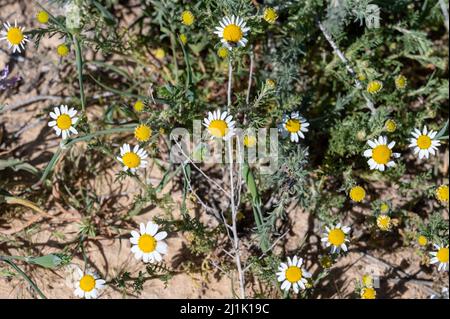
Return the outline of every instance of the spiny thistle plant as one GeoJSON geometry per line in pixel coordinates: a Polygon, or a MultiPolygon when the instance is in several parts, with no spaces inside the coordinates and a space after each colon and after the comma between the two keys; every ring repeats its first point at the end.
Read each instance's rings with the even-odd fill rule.
{"type": "Polygon", "coordinates": [[[8,62],[0,61],[0,277],[23,279],[37,297],[46,298],[49,283],[36,281],[37,273],[57,272],[67,277],[74,298],[110,297],[114,291],[124,297],[145,294],[147,281],[161,281],[167,289],[182,275],[207,285],[221,276],[231,281],[224,298],[329,298],[329,282],[334,284],[340,298],[395,297],[397,279],[416,281],[398,261],[405,257],[414,260],[431,282],[418,297],[445,295],[449,269],[448,172],[448,5],[444,0],[424,1],[268,1],[152,0],[121,2],[113,0],[58,0],[26,4],[27,14],[1,15],[0,46],[8,62]],[[64,96],[43,95],[19,104],[21,86],[27,85],[26,59],[35,54],[54,60],[49,66],[58,70],[64,96]],[[341,266],[351,258],[361,258],[385,271],[357,273],[358,279],[351,290],[341,294],[334,277],[357,270],[341,266]],[[29,104],[37,108],[28,120],[41,129],[36,140],[16,140],[27,129],[10,125],[29,104]],[[98,256],[106,249],[106,239],[121,248],[105,259],[115,270],[107,271],[98,256]],[[52,239],[38,247],[34,240],[50,231],[52,239]],[[397,267],[382,259],[386,256],[396,256],[397,267]],[[384,291],[385,284],[394,282],[394,288],[384,291]],[[36,160],[34,150],[44,155],[36,160]]]}

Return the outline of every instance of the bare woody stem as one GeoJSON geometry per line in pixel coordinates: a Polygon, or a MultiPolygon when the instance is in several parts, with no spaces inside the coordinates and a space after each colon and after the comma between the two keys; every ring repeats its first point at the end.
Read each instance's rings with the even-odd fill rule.
{"type": "MultiPolygon", "coordinates": [[[[343,53],[338,47],[334,41],[331,36],[321,22],[319,20],[318,25],[323,34],[325,38],[333,49],[335,53],[345,66],[349,74],[353,77],[355,85],[357,89],[361,90],[363,87],[350,63],[343,53]]],[[[366,106],[373,114],[376,110],[373,103],[368,96],[362,93],[362,95],[366,101],[366,106]]]]}
{"type": "Polygon", "coordinates": [[[444,18],[444,23],[448,33],[449,30],[449,15],[448,11],[447,6],[444,0],[439,0],[440,7],[444,18]]]}
{"type": "MultiPolygon", "coordinates": [[[[234,187],[233,166],[233,147],[232,140],[230,137],[227,142],[228,142],[229,173],[230,183],[230,197],[232,217],[232,223],[231,230],[233,238],[234,257],[238,273],[240,289],[240,296],[243,300],[245,297],[245,281],[244,272],[242,268],[240,254],[240,243],[237,231],[237,208],[235,204],[235,191],[234,187]]],[[[229,113],[231,105],[232,78],[232,60],[230,57],[229,64],[228,80],[227,99],[227,109],[229,113]]]]}

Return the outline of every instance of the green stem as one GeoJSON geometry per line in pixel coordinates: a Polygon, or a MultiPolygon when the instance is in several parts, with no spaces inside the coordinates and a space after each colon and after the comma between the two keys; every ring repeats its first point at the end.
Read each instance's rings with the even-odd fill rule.
{"type": "MultiPolygon", "coordinates": [[[[132,132],[135,128],[136,125],[127,126],[115,128],[99,131],[89,134],[72,139],[69,143],[64,144],[64,148],[67,148],[79,142],[83,141],[87,141],[97,136],[105,135],[113,133],[126,132],[132,132]]],[[[60,147],[55,153],[44,171],[42,176],[39,182],[44,182],[54,167],[61,154],[63,149],[60,147]]]]}
{"type": "Polygon", "coordinates": [[[0,256],[0,261],[7,261],[18,260],[28,262],[29,258],[28,257],[20,256],[0,256]]]}
{"type": "Polygon", "coordinates": [[[38,287],[28,275],[24,272],[13,262],[8,258],[4,258],[3,255],[1,258],[0,256],[0,261],[2,260],[13,268],[18,274],[24,278],[39,295],[42,299],[47,299],[46,297],[38,287]]]}
{"type": "Polygon", "coordinates": [[[179,43],[182,49],[184,60],[186,65],[187,73],[185,88],[186,92],[192,84],[192,68],[191,68],[189,56],[183,43],[179,39],[179,43]]]}
{"type": "Polygon", "coordinates": [[[75,47],[76,57],[76,64],[78,76],[79,84],[80,98],[82,110],[84,115],[86,114],[86,101],[84,92],[83,77],[83,62],[82,51],[80,43],[78,37],[74,34],[73,39],[75,47]]]}
{"type": "Polygon", "coordinates": [[[172,55],[175,75],[176,81],[178,84],[178,65],[176,55],[176,49],[175,44],[176,46],[176,39],[173,30],[170,36],[171,42],[172,55]]]}

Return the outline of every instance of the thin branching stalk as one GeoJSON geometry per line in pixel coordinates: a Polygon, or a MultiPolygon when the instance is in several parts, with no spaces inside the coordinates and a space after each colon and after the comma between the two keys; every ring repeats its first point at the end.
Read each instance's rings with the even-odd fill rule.
{"type": "MultiPolygon", "coordinates": [[[[237,208],[235,204],[235,193],[233,171],[234,170],[233,163],[233,148],[232,137],[227,140],[228,146],[229,175],[230,183],[230,192],[232,220],[232,230],[233,240],[234,256],[237,269],[238,273],[240,290],[240,296],[243,300],[245,297],[245,281],[244,274],[241,263],[240,252],[240,243],[237,231],[237,208]]],[[[229,113],[231,105],[232,81],[232,60],[230,57],[229,62],[228,82],[227,97],[227,107],[229,113]]]]}
{"type": "Polygon", "coordinates": [[[175,144],[178,146],[180,152],[192,166],[204,176],[210,183],[214,185],[220,190],[228,197],[231,198],[231,197],[230,193],[225,190],[216,182],[212,179],[196,165],[192,159],[183,151],[182,147],[176,139],[174,139],[175,144]]]}
{"type": "Polygon", "coordinates": [[[444,17],[444,23],[448,33],[449,30],[449,15],[448,11],[447,6],[444,0],[439,0],[440,7],[444,17]]]}
{"type": "MultiPolygon", "coordinates": [[[[318,25],[323,34],[325,38],[333,49],[335,53],[345,66],[349,74],[353,77],[355,85],[357,89],[361,90],[363,87],[357,76],[356,72],[353,69],[348,60],[343,53],[339,48],[321,22],[318,22],[318,25]]],[[[368,109],[372,112],[372,114],[376,112],[376,110],[373,103],[370,99],[366,94],[362,93],[363,98],[366,100],[366,105],[368,109]]]]}
{"type": "Polygon", "coordinates": [[[230,112],[231,103],[232,85],[232,74],[233,70],[232,65],[232,60],[230,57],[229,61],[228,70],[228,77],[227,96],[227,111],[230,112]]]}

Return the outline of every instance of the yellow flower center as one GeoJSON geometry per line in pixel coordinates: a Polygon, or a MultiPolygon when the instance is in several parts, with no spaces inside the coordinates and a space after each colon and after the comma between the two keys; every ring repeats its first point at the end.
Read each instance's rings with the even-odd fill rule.
{"type": "Polygon", "coordinates": [[[217,52],[218,56],[222,58],[226,58],[228,55],[228,49],[227,49],[223,47],[219,48],[217,52]]]}
{"type": "Polygon", "coordinates": [[[56,122],[58,128],[62,130],[67,130],[71,127],[72,123],[72,121],[69,115],[67,114],[62,114],[57,118],[56,122]]]}
{"type": "Polygon", "coordinates": [[[268,22],[269,23],[273,24],[277,20],[278,16],[277,12],[272,8],[267,8],[264,12],[263,16],[264,20],[268,22]]]}
{"type": "Polygon", "coordinates": [[[238,25],[234,24],[228,24],[224,29],[223,33],[223,37],[226,41],[235,43],[240,41],[243,37],[243,33],[241,29],[238,25]]]}
{"type": "Polygon", "coordinates": [[[244,145],[249,148],[254,147],[256,144],[256,137],[251,135],[246,135],[243,140],[244,145]]]}
{"type": "Polygon", "coordinates": [[[154,251],[156,247],[157,242],[155,238],[153,236],[146,234],[142,235],[141,235],[138,241],[138,246],[141,251],[145,253],[149,253],[154,251]]]}
{"type": "Polygon", "coordinates": [[[326,268],[330,268],[331,267],[333,263],[332,259],[328,256],[323,256],[320,260],[320,264],[321,262],[322,267],[326,268]]]}
{"type": "Polygon", "coordinates": [[[388,212],[390,208],[388,204],[386,203],[382,203],[380,206],[380,210],[382,213],[386,213],[388,212]]]}
{"type": "Polygon", "coordinates": [[[362,279],[362,281],[364,285],[364,286],[368,287],[372,287],[373,283],[373,279],[371,275],[364,275],[362,279]]]}
{"type": "Polygon", "coordinates": [[[379,145],[374,148],[372,153],[372,157],[375,162],[379,164],[387,164],[389,161],[391,157],[392,151],[385,145],[379,145]]]}
{"type": "Polygon", "coordinates": [[[395,80],[395,84],[398,89],[402,89],[406,87],[407,81],[406,77],[402,75],[399,75],[395,80]]]}
{"type": "Polygon", "coordinates": [[[40,11],[40,13],[39,11],[36,17],[38,22],[42,24],[46,24],[48,22],[49,18],[49,17],[48,13],[44,11],[40,11]]]}
{"type": "Polygon", "coordinates": [[[286,279],[291,283],[295,283],[302,279],[302,271],[299,267],[295,266],[290,266],[286,271],[285,276],[286,274],[286,279]]]}
{"type": "Polygon", "coordinates": [[[439,262],[444,263],[448,263],[449,261],[449,249],[448,247],[444,247],[439,249],[436,256],[439,261],[439,262]]]}
{"type": "Polygon", "coordinates": [[[13,45],[18,45],[23,41],[24,37],[23,33],[22,32],[19,28],[15,27],[12,27],[8,30],[7,35],[7,40],[13,45]]]}
{"type": "Polygon", "coordinates": [[[189,26],[193,24],[195,20],[195,18],[191,11],[186,11],[182,12],[182,16],[181,14],[183,24],[189,26]]]}
{"type": "Polygon", "coordinates": [[[89,274],[85,275],[80,279],[80,284],[79,282],[80,289],[84,291],[84,292],[88,292],[92,291],[95,287],[95,278],[91,275],[87,275],[89,274]]]}
{"type": "Polygon", "coordinates": [[[422,135],[418,137],[417,141],[417,145],[421,150],[427,149],[431,146],[432,142],[431,138],[429,136],[425,135],[422,135]]]}
{"type": "Polygon", "coordinates": [[[387,120],[385,124],[385,127],[387,131],[391,133],[395,131],[396,129],[396,123],[392,120],[387,120]]]}
{"type": "Polygon", "coordinates": [[[391,219],[389,216],[385,215],[380,215],[377,219],[377,224],[380,229],[385,231],[389,229],[391,225],[391,219]]]}
{"type": "Polygon", "coordinates": [[[143,142],[147,142],[150,138],[152,134],[152,131],[150,127],[144,124],[143,124],[136,127],[135,132],[135,136],[138,141],[143,142]]]}
{"type": "Polygon", "coordinates": [[[449,187],[446,185],[441,185],[436,191],[436,195],[439,201],[444,202],[448,202],[449,200],[449,187]]]}
{"type": "Polygon", "coordinates": [[[212,120],[208,128],[209,131],[211,135],[212,135],[219,138],[223,137],[227,134],[228,130],[228,126],[226,122],[223,120],[212,120]]]}
{"type": "Polygon", "coordinates": [[[331,244],[337,247],[341,246],[344,243],[345,239],[345,233],[340,229],[336,228],[331,230],[328,235],[328,239],[331,244]]]}
{"type": "Polygon", "coordinates": [[[266,81],[266,85],[270,88],[272,89],[275,88],[276,84],[276,82],[272,79],[267,79],[266,81]]]}
{"type": "Polygon", "coordinates": [[[165,53],[164,49],[160,48],[159,48],[154,51],[154,53],[156,58],[160,60],[164,59],[165,55],[165,53]]]}
{"type": "Polygon", "coordinates": [[[365,189],[360,186],[354,186],[350,191],[350,197],[353,201],[358,202],[362,201],[364,198],[366,194],[365,189]]]}
{"type": "Polygon", "coordinates": [[[375,289],[370,287],[365,287],[367,288],[363,288],[361,292],[361,298],[364,299],[375,299],[376,295],[376,293],[375,289]]]}
{"type": "Polygon", "coordinates": [[[141,161],[140,157],[135,153],[133,152],[128,152],[123,155],[122,160],[125,166],[126,166],[129,168],[136,168],[140,165],[141,161]]]}
{"type": "Polygon", "coordinates": [[[417,240],[419,245],[422,246],[423,246],[427,245],[428,241],[426,237],[422,235],[420,235],[417,240]]]}
{"type": "Polygon", "coordinates": [[[67,56],[69,52],[69,48],[65,44],[61,44],[57,46],[57,54],[62,57],[63,57],[67,56]]]}
{"type": "Polygon", "coordinates": [[[133,107],[136,112],[140,112],[143,111],[144,107],[144,103],[142,101],[138,100],[134,105],[133,107]]]}
{"type": "Polygon", "coordinates": [[[286,123],[286,130],[291,133],[295,133],[301,130],[301,124],[299,120],[297,119],[289,119],[286,123]]]}
{"type": "Polygon", "coordinates": [[[383,85],[382,84],[380,81],[370,81],[367,87],[367,91],[371,94],[373,94],[379,92],[381,90],[383,85]]]}
{"type": "Polygon", "coordinates": [[[181,42],[185,45],[187,43],[187,39],[188,40],[186,35],[184,34],[180,34],[179,37],[181,42]]]}

